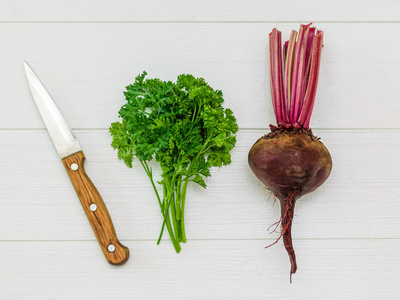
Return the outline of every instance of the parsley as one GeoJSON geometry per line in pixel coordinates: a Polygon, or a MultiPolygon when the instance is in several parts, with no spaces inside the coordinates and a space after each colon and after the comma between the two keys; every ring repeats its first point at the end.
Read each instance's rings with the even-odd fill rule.
{"type": "Polygon", "coordinates": [[[170,81],[166,82],[159,79],[144,79],[148,73],[144,72],[135,78],[135,82],[127,87],[124,93],[127,103],[120,108],[119,115],[123,122],[111,123],[110,132],[113,138],[112,145],[118,152],[118,158],[124,161],[128,167],[132,167],[132,158],[137,157],[149,178],[159,203],[164,219],[158,243],[159,245],[165,225],[169,233],[176,252],[181,251],[180,242],[186,242],[184,222],[184,213],[187,187],[190,181],[206,188],[205,177],[210,177],[210,167],[220,167],[231,163],[231,157],[230,152],[236,144],[236,134],[238,127],[235,117],[230,109],[222,107],[223,97],[221,90],[215,90],[208,85],[204,79],[185,74],[179,75],[176,83],[170,81]],[[162,180],[157,183],[162,186],[163,194],[158,193],[153,177],[152,170],[147,163],[154,159],[159,163],[162,171],[162,180]]]}

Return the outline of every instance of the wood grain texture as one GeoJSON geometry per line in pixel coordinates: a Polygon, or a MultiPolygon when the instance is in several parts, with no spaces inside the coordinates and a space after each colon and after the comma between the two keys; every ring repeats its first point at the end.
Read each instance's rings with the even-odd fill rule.
{"type": "MultiPolygon", "coordinates": [[[[150,77],[158,77],[164,80],[175,80],[178,74],[189,73],[206,79],[212,87],[224,91],[225,107],[230,107],[237,117],[239,128],[266,128],[274,119],[270,96],[267,54],[267,36],[276,22],[265,24],[91,24],[1,24],[0,29],[3,45],[0,49],[0,56],[7,63],[0,68],[1,90],[0,128],[45,128],[38,114],[27,85],[23,65],[24,59],[35,69],[43,83],[50,91],[72,128],[108,128],[109,124],[118,118],[118,111],[124,102],[123,92],[128,84],[132,83],[136,75],[147,69],[150,77]]],[[[398,82],[400,75],[400,40],[397,36],[400,29],[400,23],[380,24],[329,24],[315,24],[325,31],[320,77],[315,107],[311,121],[311,128],[400,128],[397,106],[400,89],[398,82]]],[[[278,25],[287,39],[291,29],[298,28],[299,23],[278,25]]]]}
{"type": "Polygon", "coordinates": [[[63,164],[67,172],[73,186],[77,194],[102,251],[107,261],[113,265],[120,265],[126,263],[129,257],[129,249],[121,244],[118,239],[110,216],[106,206],[100,194],[86,173],[84,167],[85,157],[82,150],[62,159],[63,164]]]}
{"type": "Polygon", "coordinates": [[[106,22],[238,22],[285,22],[289,21],[306,22],[311,20],[321,22],[344,21],[357,22],[380,21],[387,22],[399,20],[398,12],[400,8],[399,2],[395,0],[376,1],[378,0],[323,1],[304,0],[300,2],[288,0],[272,1],[258,0],[238,0],[222,1],[208,0],[196,1],[170,0],[166,2],[155,0],[138,1],[122,0],[112,2],[105,0],[99,0],[95,2],[88,0],[42,0],[38,1],[21,0],[17,1],[7,1],[0,13],[0,21],[7,22],[25,22],[29,21],[44,22],[106,22]]]}
{"type": "Polygon", "coordinates": [[[129,247],[135,249],[135,258],[120,268],[114,268],[106,263],[97,249],[96,242],[51,241],[35,242],[0,242],[0,256],[8,258],[1,263],[0,281],[8,283],[0,285],[1,298],[14,300],[21,299],[157,299],[233,299],[237,300],[250,299],[361,299],[371,300],[380,299],[397,299],[400,289],[398,273],[400,262],[397,258],[400,248],[400,241],[391,239],[373,240],[359,240],[295,240],[300,269],[293,277],[293,284],[289,284],[288,259],[282,243],[265,250],[265,241],[253,240],[248,241],[224,240],[191,241],[180,254],[173,253],[168,244],[163,242],[158,247],[155,241],[142,241],[126,242],[129,247]]]}

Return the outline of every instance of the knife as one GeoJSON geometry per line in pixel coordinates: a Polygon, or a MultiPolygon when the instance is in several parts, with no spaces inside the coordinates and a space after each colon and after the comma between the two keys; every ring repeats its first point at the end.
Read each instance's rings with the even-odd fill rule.
{"type": "Polygon", "coordinates": [[[107,261],[113,265],[120,265],[125,263],[129,257],[129,249],[120,243],[118,239],[110,216],[106,206],[100,194],[86,173],[84,167],[85,156],[78,142],[67,123],[52,98],[27,62],[24,62],[25,70],[31,92],[46,127],[77,194],[102,251],[107,261]]]}

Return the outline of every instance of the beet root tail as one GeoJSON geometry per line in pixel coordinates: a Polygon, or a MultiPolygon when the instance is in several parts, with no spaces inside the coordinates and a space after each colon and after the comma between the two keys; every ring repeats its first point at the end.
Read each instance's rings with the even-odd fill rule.
{"type": "Polygon", "coordinates": [[[294,214],[295,200],[295,193],[291,194],[285,199],[281,203],[281,224],[282,232],[281,232],[283,240],[284,245],[289,256],[290,261],[291,265],[290,276],[290,282],[292,282],[292,274],[296,273],[297,269],[296,257],[292,242],[292,237],[291,232],[292,222],[294,214]]]}

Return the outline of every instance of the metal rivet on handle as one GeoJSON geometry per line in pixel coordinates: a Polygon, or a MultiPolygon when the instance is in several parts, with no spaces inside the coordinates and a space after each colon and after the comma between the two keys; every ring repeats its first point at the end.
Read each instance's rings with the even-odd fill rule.
{"type": "Polygon", "coordinates": [[[97,210],[97,205],[93,203],[93,204],[90,205],[90,210],[94,212],[95,211],[97,210]]]}
{"type": "Polygon", "coordinates": [[[115,246],[113,244],[109,244],[107,249],[108,249],[109,252],[114,252],[115,250],[115,246]]]}
{"type": "Polygon", "coordinates": [[[79,170],[77,169],[79,168],[78,164],[74,163],[72,163],[71,166],[70,166],[73,171],[79,170]]]}

